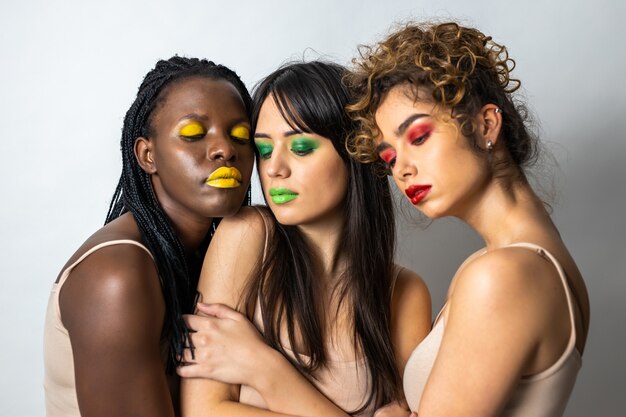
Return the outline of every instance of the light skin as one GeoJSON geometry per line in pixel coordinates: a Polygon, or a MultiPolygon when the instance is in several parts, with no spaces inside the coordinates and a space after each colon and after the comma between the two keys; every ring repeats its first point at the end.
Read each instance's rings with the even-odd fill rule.
{"type": "MultiPolygon", "coordinates": [[[[117,245],[100,249],[89,256],[73,270],[61,290],[59,302],[62,320],[69,333],[73,352],[78,402],[82,416],[143,415],[173,417],[177,399],[177,378],[166,378],[162,344],[165,305],[157,271],[151,256],[139,247],[128,245],[117,245]]],[[[243,103],[236,89],[227,82],[192,76],[172,84],[164,92],[164,101],[154,110],[151,136],[136,139],[135,154],[142,169],[149,174],[159,203],[172,222],[187,253],[193,253],[207,234],[214,216],[226,216],[234,214],[240,206],[247,188],[253,160],[251,144],[235,140],[231,132],[240,125],[249,128],[243,103]],[[220,190],[207,186],[205,182],[210,173],[221,166],[236,166],[244,177],[238,189],[220,190]]],[[[87,240],[68,262],[64,268],[78,259],[85,251],[102,242],[120,239],[143,240],[132,214],[126,213],[99,230],[87,240]]]]}
{"type": "MultiPolygon", "coordinates": [[[[518,181],[509,184],[490,175],[490,158],[506,157],[506,151],[500,143],[503,119],[494,104],[486,104],[475,117],[479,145],[485,150],[489,139],[494,145],[493,155],[474,152],[454,121],[446,121],[444,115],[430,102],[415,100],[411,89],[403,84],[390,89],[374,115],[380,131],[378,145],[379,155],[388,163],[395,182],[420,211],[434,219],[449,216],[457,217],[474,228],[486,242],[486,249],[465,264],[456,274],[449,287],[447,304],[441,318],[445,323],[445,331],[440,349],[417,410],[419,417],[498,416],[521,377],[538,373],[550,367],[563,353],[570,335],[570,317],[561,279],[551,262],[526,249],[504,247],[515,242],[530,242],[542,246],[555,255],[564,268],[574,297],[577,351],[583,352],[589,321],[588,297],[582,278],[543,205],[526,182],[518,181]],[[428,191],[423,195],[411,193],[416,186],[428,191]]],[[[379,416],[406,416],[410,413],[398,406],[379,411],[379,416]]]]}
{"type": "MultiPolygon", "coordinates": [[[[181,376],[202,378],[182,378],[182,415],[250,416],[296,415],[301,416],[348,416],[345,412],[325,397],[278,352],[266,346],[256,328],[237,310],[242,291],[262,255],[266,236],[265,224],[256,210],[248,209],[221,224],[207,253],[199,286],[203,301],[212,305],[198,305],[198,311],[210,317],[186,316],[186,322],[197,332],[191,336],[195,347],[195,360],[186,350],[185,359],[191,364],[178,369],[181,376]],[[238,403],[240,384],[249,385],[261,394],[269,410],[264,410],[238,403]]],[[[259,174],[268,203],[280,223],[296,225],[316,252],[324,298],[329,306],[328,311],[335,311],[336,301],[331,295],[329,282],[342,270],[342,261],[334,261],[344,214],[341,208],[347,185],[347,168],[329,140],[318,135],[295,131],[283,118],[270,97],[262,104],[254,140],[260,153],[259,174]],[[271,189],[290,190],[298,196],[288,201],[272,200],[271,189]]],[[[403,291],[395,291],[392,303],[392,337],[398,360],[398,366],[402,369],[413,347],[424,337],[430,326],[430,299],[423,281],[411,271],[403,270],[395,286],[403,291]]],[[[329,328],[327,334],[335,334],[334,345],[345,360],[355,360],[355,354],[348,328],[347,309],[341,308],[338,315],[326,321],[329,328]]],[[[296,350],[300,350],[299,337],[296,333],[296,350]]]]}

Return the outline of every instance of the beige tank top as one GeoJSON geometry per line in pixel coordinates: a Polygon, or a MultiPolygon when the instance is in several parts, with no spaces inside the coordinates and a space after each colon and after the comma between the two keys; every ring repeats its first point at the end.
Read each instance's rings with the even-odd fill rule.
{"type": "MultiPolygon", "coordinates": [[[[317,370],[314,374],[315,379],[309,378],[312,384],[323,394],[339,407],[347,412],[351,412],[360,408],[365,404],[371,390],[371,379],[365,358],[353,360],[342,360],[336,350],[329,347],[328,352],[329,360],[326,367],[317,370]]],[[[250,386],[242,385],[240,389],[239,402],[267,410],[267,405],[260,394],[250,386]]],[[[260,306],[257,301],[253,321],[259,330],[263,332],[263,326],[260,306]]],[[[263,212],[259,211],[265,223],[266,231],[265,244],[263,260],[266,256],[268,241],[268,220],[263,212]]],[[[376,411],[372,402],[364,411],[353,416],[370,416],[376,411]]],[[[295,357],[288,340],[282,340],[282,345],[291,358],[295,357]]],[[[402,268],[395,266],[393,284],[402,268]]],[[[306,355],[299,355],[307,359],[306,355]]]]}
{"type": "MultiPolygon", "coordinates": [[[[542,247],[529,243],[517,243],[508,246],[515,247],[524,247],[535,251],[540,255],[552,262],[558,272],[564,287],[570,316],[571,332],[567,347],[558,360],[546,370],[534,375],[521,377],[502,413],[501,417],[555,417],[562,416],[565,410],[567,402],[574,386],[577,374],[582,364],[581,356],[576,347],[576,331],[572,297],[565,273],[560,264],[555,257],[542,247]]],[[[436,319],[434,327],[425,339],[414,350],[406,364],[403,381],[405,395],[411,410],[418,412],[421,397],[437,356],[443,337],[445,327],[444,318],[439,319],[446,306],[445,304],[436,319]]]]}
{"type": "MultiPolygon", "coordinates": [[[[314,378],[309,378],[310,382],[323,394],[339,407],[348,412],[356,410],[363,406],[368,397],[371,390],[371,380],[366,362],[364,358],[346,361],[339,358],[336,351],[328,349],[329,358],[326,367],[316,370],[313,374],[314,378]]],[[[264,409],[268,408],[261,395],[253,387],[242,385],[240,389],[239,402],[245,404],[264,409]]],[[[262,332],[263,328],[259,303],[255,307],[254,323],[262,332]]],[[[356,416],[371,416],[375,410],[372,403],[368,408],[356,416]]],[[[282,345],[291,358],[296,359],[291,349],[288,341],[283,340],[282,345]]],[[[309,357],[300,354],[305,360],[309,357]]]]}
{"type": "Polygon", "coordinates": [[[77,400],[72,349],[68,332],[62,323],[59,305],[59,293],[64,283],[73,269],[88,256],[103,247],[121,244],[130,244],[142,248],[152,256],[149,250],[139,242],[132,240],[116,240],[101,243],[88,250],[76,261],[63,271],[57,283],[53,284],[48,303],[44,327],[44,382],[46,413],[46,417],[80,417],[80,413],[77,400]]]}

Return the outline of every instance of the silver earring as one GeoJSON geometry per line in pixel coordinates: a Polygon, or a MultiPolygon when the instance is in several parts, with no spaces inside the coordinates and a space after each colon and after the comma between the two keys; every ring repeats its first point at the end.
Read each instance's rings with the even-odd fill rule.
{"type": "Polygon", "coordinates": [[[493,150],[494,145],[491,139],[489,139],[486,144],[487,151],[490,152],[493,150]]]}
{"type": "Polygon", "coordinates": [[[500,108],[496,107],[495,109],[495,113],[501,113],[502,111],[500,108]]]}

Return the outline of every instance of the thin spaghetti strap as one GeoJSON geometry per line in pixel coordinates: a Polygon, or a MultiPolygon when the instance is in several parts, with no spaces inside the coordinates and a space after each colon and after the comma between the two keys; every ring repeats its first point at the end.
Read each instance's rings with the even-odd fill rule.
{"type": "Polygon", "coordinates": [[[252,206],[259,214],[263,220],[264,225],[265,229],[265,237],[262,262],[266,261],[268,247],[269,243],[269,224],[270,226],[269,220],[264,212],[260,207],[256,206],[252,206]]]}
{"type": "Polygon", "coordinates": [[[114,240],[103,242],[94,246],[81,255],[78,259],[64,270],[62,274],[57,283],[60,287],[67,278],[72,270],[81,262],[90,255],[100,249],[104,247],[122,244],[130,244],[141,248],[147,252],[150,257],[154,260],[154,258],[151,252],[144,245],[137,241],[128,239],[121,239],[119,240],[114,240]]]}
{"type": "Polygon", "coordinates": [[[508,245],[505,247],[523,247],[535,251],[540,256],[550,261],[556,269],[561,279],[565,292],[569,312],[571,327],[571,332],[570,339],[568,343],[568,350],[575,345],[576,339],[576,327],[574,309],[571,290],[568,282],[566,273],[557,259],[546,249],[538,245],[527,242],[521,242],[508,245]]]}

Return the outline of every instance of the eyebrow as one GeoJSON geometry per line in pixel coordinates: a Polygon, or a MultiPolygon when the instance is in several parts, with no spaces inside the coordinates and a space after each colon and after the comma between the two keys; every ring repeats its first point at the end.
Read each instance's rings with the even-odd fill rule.
{"type": "Polygon", "coordinates": [[[421,118],[431,116],[428,114],[420,113],[418,114],[414,114],[410,116],[401,123],[396,131],[396,135],[399,136],[403,135],[409,126],[415,121],[421,118]]]}
{"type": "Polygon", "coordinates": [[[179,122],[184,120],[193,119],[206,121],[209,118],[205,115],[201,115],[196,113],[190,113],[178,119],[179,122]]]}
{"type": "MultiPolygon", "coordinates": [[[[287,137],[299,134],[307,133],[302,130],[297,129],[299,130],[291,130],[283,132],[283,137],[287,137]]],[[[271,136],[265,133],[256,133],[255,131],[254,138],[262,138],[271,139],[271,136]]]]}
{"type": "Polygon", "coordinates": [[[375,149],[376,154],[377,153],[380,153],[386,149],[391,147],[392,146],[387,143],[383,142],[383,143],[378,144],[375,149]]]}

